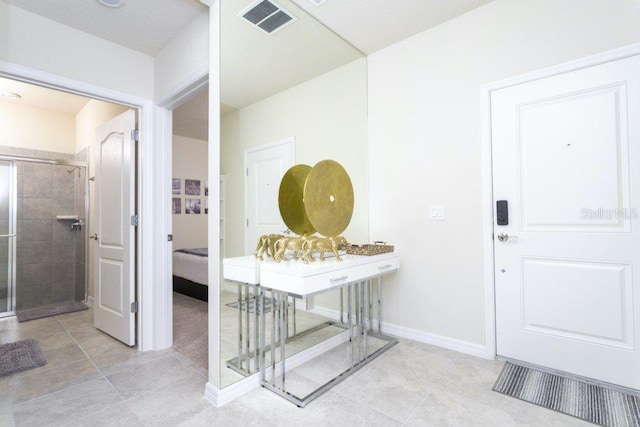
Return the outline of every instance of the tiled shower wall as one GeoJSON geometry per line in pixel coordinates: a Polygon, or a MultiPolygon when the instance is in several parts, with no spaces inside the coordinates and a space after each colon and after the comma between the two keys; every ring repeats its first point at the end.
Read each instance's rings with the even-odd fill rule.
{"type": "MultiPolygon", "coordinates": [[[[17,220],[16,293],[16,309],[20,310],[65,301],[84,299],[84,288],[79,292],[80,285],[84,286],[84,270],[78,275],[79,269],[84,267],[84,250],[78,250],[80,234],[70,228],[72,221],[56,221],[56,215],[70,215],[79,214],[84,221],[84,168],[76,169],[72,166],[55,165],[17,161],[17,220]],[[82,187],[82,210],[77,210],[76,197],[76,187],[82,187]],[[77,262],[77,252],[82,252],[82,258],[77,262]],[[76,277],[81,275],[81,285],[77,283],[76,277]]],[[[61,153],[40,153],[8,152],[19,155],[43,158],[73,160],[73,156],[61,153]]],[[[0,152],[7,151],[3,146],[0,152]]]]}

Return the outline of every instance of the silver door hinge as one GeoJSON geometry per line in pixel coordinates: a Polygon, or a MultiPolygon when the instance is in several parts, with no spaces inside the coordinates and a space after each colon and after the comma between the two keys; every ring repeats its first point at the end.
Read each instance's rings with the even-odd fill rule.
{"type": "Polygon", "coordinates": [[[137,227],[139,224],[139,218],[137,214],[131,216],[131,225],[137,227]]]}
{"type": "Polygon", "coordinates": [[[173,236],[172,234],[168,234],[167,237],[167,241],[172,242],[173,240],[173,236]]]}
{"type": "Polygon", "coordinates": [[[136,142],[140,141],[139,140],[139,131],[137,129],[133,129],[131,132],[131,139],[136,142]]]}
{"type": "Polygon", "coordinates": [[[139,307],[138,303],[139,302],[135,301],[131,303],[131,312],[134,313],[138,313],[139,307]]]}
{"type": "Polygon", "coordinates": [[[249,227],[249,221],[247,217],[246,222],[246,227],[249,227]]]}
{"type": "Polygon", "coordinates": [[[249,174],[248,172],[249,172],[247,167],[246,169],[246,176],[250,175],[249,174]]]}

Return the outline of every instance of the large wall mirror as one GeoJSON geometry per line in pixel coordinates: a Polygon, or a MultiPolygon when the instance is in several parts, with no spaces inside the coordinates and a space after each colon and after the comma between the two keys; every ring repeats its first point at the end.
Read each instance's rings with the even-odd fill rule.
{"type": "MultiPolygon", "coordinates": [[[[238,0],[221,2],[221,159],[221,257],[228,258],[253,254],[257,236],[268,230],[285,231],[277,206],[277,191],[283,162],[313,165],[324,159],[333,159],[342,164],[351,177],[355,195],[354,213],[350,225],[343,234],[352,243],[368,242],[367,81],[366,58],[357,50],[303,11],[300,7],[288,0],[266,1],[238,0]],[[260,179],[247,175],[247,161],[257,166],[260,179]],[[247,10],[253,5],[258,7],[252,13],[247,10]],[[282,27],[273,30],[279,23],[285,23],[282,27]],[[274,6],[283,12],[274,12],[274,6]]],[[[250,322],[249,336],[254,339],[252,306],[238,305],[237,283],[220,280],[220,389],[246,377],[231,367],[243,348],[239,333],[239,317],[250,322]]],[[[296,333],[300,336],[287,347],[287,356],[301,351],[344,331],[331,325],[339,315],[340,295],[336,292],[315,297],[313,301],[302,300],[290,301],[296,308],[296,333]]],[[[255,370],[255,360],[244,360],[242,369],[255,370]]],[[[300,384],[316,381],[321,379],[306,378],[300,384]]],[[[248,339],[245,330],[241,340],[248,339]]]]}

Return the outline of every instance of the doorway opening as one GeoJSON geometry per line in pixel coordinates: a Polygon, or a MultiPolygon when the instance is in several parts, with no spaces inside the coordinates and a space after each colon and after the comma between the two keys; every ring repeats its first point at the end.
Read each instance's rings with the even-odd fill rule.
{"type": "MultiPolygon", "coordinates": [[[[127,106],[0,76],[0,87],[18,96],[0,99],[0,114],[7,124],[1,128],[0,166],[0,316],[12,316],[21,311],[71,301],[83,301],[91,305],[96,301],[95,277],[97,270],[95,260],[97,239],[89,239],[99,234],[95,220],[99,216],[95,209],[98,191],[95,187],[96,169],[96,130],[111,119],[128,111],[135,116],[139,113],[127,106]]],[[[135,344],[135,328],[125,339],[118,337],[128,345],[135,344]]],[[[137,184],[134,180],[128,189],[135,200],[137,184]]],[[[127,244],[135,254],[137,244],[135,238],[127,244]]],[[[135,272],[136,265],[133,261],[129,267],[135,272]]],[[[98,327],[112,335],[108,328],[98,327]]],[[[134,279],[131,286],[134,291],[136,283],[134,279]]],[[[135,156],[132,160],[135,169],[135,156]]]]}
{"type": "MultiPolygon", "coordinates": [[[[173,283],[172,304],[173,320],[172,324],[173,338],[173,348],[201,369],[207,371],[209,358],[208,343],[208,238],[209,186],[218,184],[208,182],[208,152],[209,140],[208,131],[209,97],[208,85],[203,85],[190,93],[188,99],[180,99],[173,108],[171,123],[172,157],[171,155],[172,198],[171,202],[172,212],[171,232],[172,236],[172,269],[173,283]]],[[[217,209],[217,203],[213,203],[212,208],[217,209]]]]}

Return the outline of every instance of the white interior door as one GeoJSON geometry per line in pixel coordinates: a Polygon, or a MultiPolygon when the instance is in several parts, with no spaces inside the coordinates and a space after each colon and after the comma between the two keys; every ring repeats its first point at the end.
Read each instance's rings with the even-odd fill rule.
{"type": "Polygon", "coordinates": [[[494,222],[495,272],[497,323],[497,354],[504,356],[640,390],[640,228],[638,211],[640,200],[640,73],[640,57],[632,57],[495,91],[492,95],[492,133],[495,201],[506,200],[509,204],[509,224],[500,226],[494,222]]]}
{"type": "Polygon", "coordinates": [[[278,196],[280,181],[288,169],[293,166],[294,156],[294,139],[290,138],[282,142],[245,151],[245,253],[250,255],[254,252],[258,239],[262,235],[274,233],[282,233],[286,228],[279,211],[278,202],[278,196]]]}
{"type": "Polygon", "coordinates": [[[135,111],[129,110],[99,127],[96,132],[95,159],[95,228],[97,236],[93,243],[96,247],[94,259],[94,281],[95,285],[94,326],[130,346],[135,345],[135,315],[132,305],[135,299],[135,229],[131,222],[131,218],[135,213],[135,142],[132,137],[132,132],[135,128],[135,111]]]}

